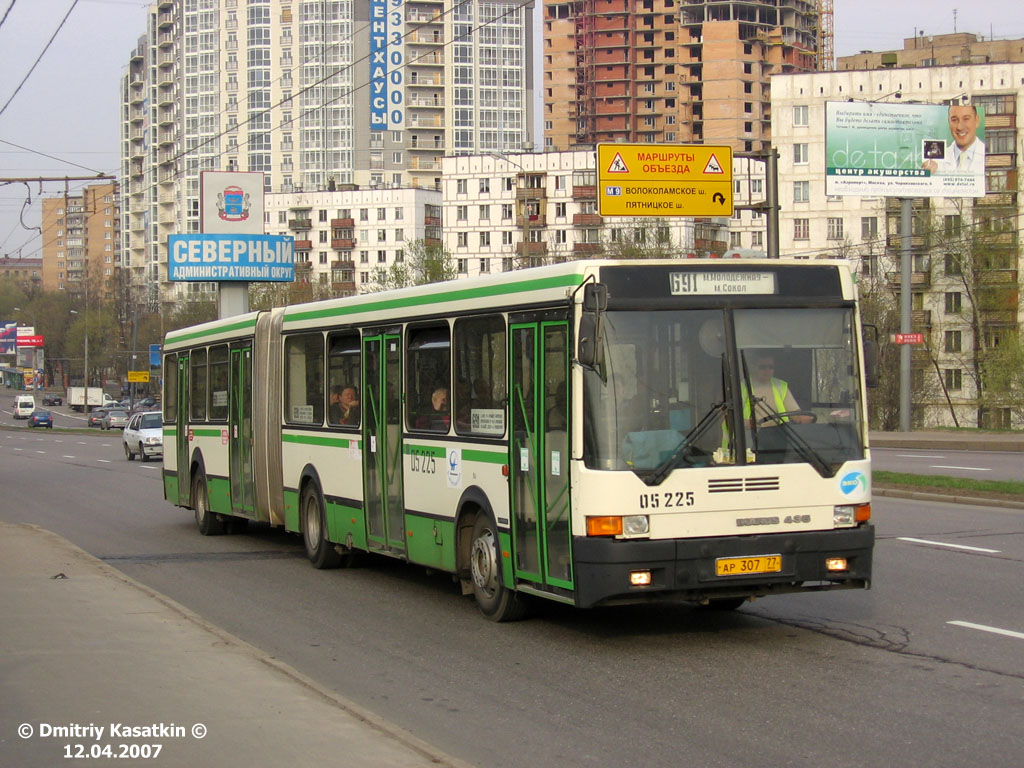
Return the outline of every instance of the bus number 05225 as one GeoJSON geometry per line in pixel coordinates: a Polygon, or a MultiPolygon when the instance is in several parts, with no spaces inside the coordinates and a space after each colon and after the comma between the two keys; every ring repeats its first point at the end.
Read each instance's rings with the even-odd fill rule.
{"type": "Polygon", "coordinates": [[[688,507],[694,505],[694,495],[692,491],[670,491],[666,492],[654,492],[641,494],[639,498],[639,507],[641,510],[665,508],[684,507],[688,507]]]}

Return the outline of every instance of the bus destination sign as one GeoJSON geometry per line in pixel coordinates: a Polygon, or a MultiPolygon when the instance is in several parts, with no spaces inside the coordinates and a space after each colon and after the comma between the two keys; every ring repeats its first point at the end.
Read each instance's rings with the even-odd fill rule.
{"type": "Polygon", "coordinates": [[[775,275],[771,272],[750,272],[744,271],[726,272],[695,271],[669,273],[670,291],[672,295],[773,295],[776,291],[775,275]]]}

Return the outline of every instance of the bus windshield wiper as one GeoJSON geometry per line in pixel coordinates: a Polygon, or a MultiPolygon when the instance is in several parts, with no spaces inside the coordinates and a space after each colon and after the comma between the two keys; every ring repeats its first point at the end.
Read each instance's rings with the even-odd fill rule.
{"type": "Polygon", "coordinates": [[[649,486],[659,485],[669,475],[671,471],[687,461],[687,456],[696,442],[721,418],[725,410],[725,401],[714,403],[700,420],[684,437],[672,454],[661,464],[647,474],[641,475],[641,479],[649,486]]]}
{"type": "MultiPolygon", "coordinates": [[[[766,405],[763,398],[755,398],[752,404],[752,413],[759,407],[763,410],[764,416],[759,423],[764,423],[770,421],[774,422],[777,428],[782,429],[790,443],[794,446],[797,452],[802,459],[813,466],[822,477],[830,477],[835,474],[836,468],[826,462],[814,448],[793,426],[791,421],[783,415],[776,412],[766,405]]],[[[752,435],[756,445],[756,430],[752,435]]],[[[758,419],[752,419],[755,424],[758,419]]]]}

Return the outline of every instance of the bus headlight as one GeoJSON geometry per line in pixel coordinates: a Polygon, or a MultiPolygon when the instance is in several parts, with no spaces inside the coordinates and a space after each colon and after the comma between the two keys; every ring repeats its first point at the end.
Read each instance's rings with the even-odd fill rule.
{"type": "Polygon", "coordinates": [[[622,517],[623,523],[623,534],[629,536],[647,535],[649,532],[649,520],[647,515],[631,515],[622,517]]]}
{"type": "Polygon", "coordinates": [[[871,517],[871,508],[870,504],[861,504],[857,505],[840,505],[834,507],[833,518],[834,527],[851,527],[860,523],[869,521],[871,517]]]}

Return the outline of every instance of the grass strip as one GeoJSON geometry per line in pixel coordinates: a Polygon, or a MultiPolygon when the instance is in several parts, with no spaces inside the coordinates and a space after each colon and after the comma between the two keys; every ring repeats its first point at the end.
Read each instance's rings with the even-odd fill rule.
{"type": "Polygon", "coordinates": [[[1024,500],[1024,482],[1008,481],[988,481],[939,475],[924,475],[875,470],[873,474],[873,482],[880,485],[895,485],[925,488],[937,488],[968,492],[973,492],[1007,494],[1019,494],[1024,500]]]}

